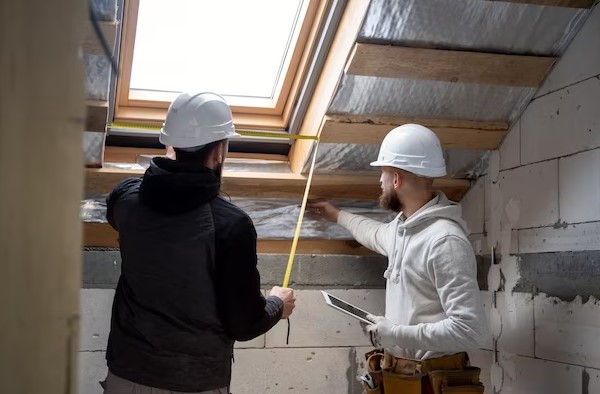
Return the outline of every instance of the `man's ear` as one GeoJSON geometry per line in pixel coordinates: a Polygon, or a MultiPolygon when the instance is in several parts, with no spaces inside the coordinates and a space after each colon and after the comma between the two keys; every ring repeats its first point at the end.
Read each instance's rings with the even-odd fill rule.
{"type": "Polygon", "coordinates": [[[211,154],[211,160],[216,164],[223,164],[227,153],[227,146],[226,142],[224,143],[220,143],[215,145],[213,150],[211,154]]]}
{"type": "Polygon", "coordinates": [[[393,181],[393,185],[394,189],[398,189],[401,185],[402,183],[402,179],[401,175],[397,172],[394,172],[393,181]]]}
{"type": "Polygon", "coordinates": [[[173,147],[171,146],[167,146],[166,149],[166,157],[172,160],[175,160],[176,158],[176,154],[173,147]]]}

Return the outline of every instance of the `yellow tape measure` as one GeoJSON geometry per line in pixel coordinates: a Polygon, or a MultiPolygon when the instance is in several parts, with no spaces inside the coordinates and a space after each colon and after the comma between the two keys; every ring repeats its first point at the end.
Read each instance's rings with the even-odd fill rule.
{"type": "MultiPolygon", "coordinates": [[[[320,139],[316,136],[292,134],[284,132],[261,131],[241,129],[236,129],[237,133],[243,136],[252,137],[275,138],[293,140],[317,140],[320,139]]],[[[161,126],[137,123],[114,122],[108,124],[108,128],[131,129],[137,130],[160,131],[161,126]]]]}
{"type": "Polygon", "coordinates": [[[307,202],[308,198],[314,170],[316,160],[319,141],[317,140],[315,147],[307,181],[302,202],[300,211],[294,235],[291,249],[287,265],[283,283],[282,287],[288,287],[290,277],[293,266],[294,259],[300,234],[302,224],[307,202]]]}

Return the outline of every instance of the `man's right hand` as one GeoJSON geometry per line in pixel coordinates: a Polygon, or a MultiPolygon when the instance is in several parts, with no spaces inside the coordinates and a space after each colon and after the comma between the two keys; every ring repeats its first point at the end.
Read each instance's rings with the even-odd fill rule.
{"type": "Polygon", "coordinates": [[[291,315],[294,308],[295,308],[295,304],[296,298],[293,289],[289,288],[285,288],[277,286],[274,286],[270,292],[269,296],[275,296],[279,298],[283,301],[283,308],[282,319],[287,319],[291,315]]]}
{"type": "Polygon", "coordinates": [[[309,200],[307,204],[308,210],[309,212],[314,214],[325,219],[336,223],[339,215],[340,209],[335,206],[328,201],[324,200],[309,200]]]}

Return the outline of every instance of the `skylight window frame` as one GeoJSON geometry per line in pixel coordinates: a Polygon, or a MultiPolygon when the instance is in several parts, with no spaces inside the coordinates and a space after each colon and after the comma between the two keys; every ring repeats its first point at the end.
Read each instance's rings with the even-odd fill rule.
{"type": "MultiPolygon", "coordinates": [[[[241,128],[269,130],[287,130],[291,116],[305,77],[309,67],[311,58],[317,43],[319,24],[323,22],[327,0],[304,0],[308,2],[305,17],[301,22],[297,41],[291,50],[289,65],[286,74],[282,77],[282,85],[280,93],[274,100],[268,99],[253,98],[250,100],[260,105],[231,105],[236,127],[241,128]]],[[[164,121],[168,107],[172,99],[167,96],[162,100],[143,99],[137,91],[138,98],[131,98],[130,93],[130,85],[139,6],[141,0],[125,0],[124,5],[124,10],[121,39],[120,60],[120,74],[117,80],[117,86],[115,101],[114,122],[137,123],[159,125],[164,121]]],[[[237,97],[231,100],[236,101],[237,97]]]]}

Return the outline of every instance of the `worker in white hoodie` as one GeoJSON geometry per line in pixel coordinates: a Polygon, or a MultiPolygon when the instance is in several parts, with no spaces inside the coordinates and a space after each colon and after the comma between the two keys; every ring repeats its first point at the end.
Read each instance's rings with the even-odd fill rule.
{"type": "MultiPolygon", "coordinates": [[[[310,202],[309,208],[311,212],[341,225],[350,231],[357,241],[370,249],[388,257],[388,266],[383,276],[387,279],[385,316],[369,316],[373,324],[368,327],[376,346],[384,348],[386,352],[370,354],[369,369],[379,386],[383,384],[386,394],[439,393],[445,379],[446,385],[467,387],[469,393],[484,392],[478,378],[479,370],[468,366],[466,350],[481,347],[488,334],[487,323],[476,278],[476,260],[470,243],[467,238],[467,227],[461,216],[461,205],[450,201],[443,193],[433,189],[433,178],[446,176],[445,162],[439,139],[430,129],[416,124],[406,124],[392,130],[382,142],[378,159],[370,165],[381,168],[381,207],[400,213],[389,223],[384,223],[342,211],[327,201],[310,202]]],[[[464,391],[450,391],[457,394],[464,391]]]]}

